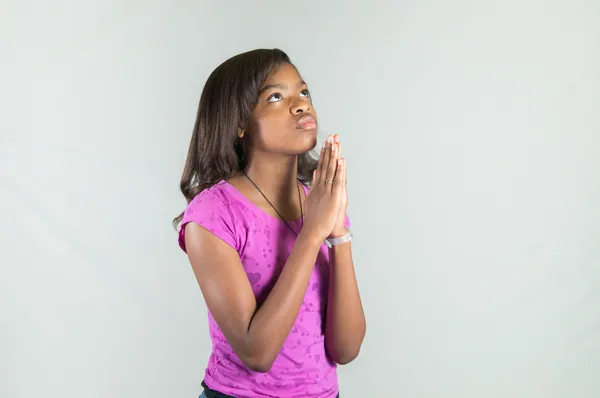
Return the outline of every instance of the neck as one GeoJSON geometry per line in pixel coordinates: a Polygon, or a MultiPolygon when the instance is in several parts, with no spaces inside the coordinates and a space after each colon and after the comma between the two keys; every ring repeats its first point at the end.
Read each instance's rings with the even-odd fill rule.
{"type": "Polygon", "coordinates": [[[261,190],[264,194],[276,201],[288,199],[291,195],[297,195],[297,156],[288,156],[284,158],[273,158],[262,156],[259,159],[249,159],[248,164],[245,171],[248,176],[261,190]]]}

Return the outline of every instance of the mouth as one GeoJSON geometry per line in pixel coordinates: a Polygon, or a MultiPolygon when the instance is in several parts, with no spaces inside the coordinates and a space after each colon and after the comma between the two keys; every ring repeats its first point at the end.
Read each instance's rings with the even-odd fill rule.
{"type": "Polygon", "coordinates": [[[306,130],[310,129],[314,129],[317,127],[317,123],[315,118],[313,116],[309,115],[304,115],[306,116],[301,117],[296,126],[297,129],[302,129],[306,130]]]}

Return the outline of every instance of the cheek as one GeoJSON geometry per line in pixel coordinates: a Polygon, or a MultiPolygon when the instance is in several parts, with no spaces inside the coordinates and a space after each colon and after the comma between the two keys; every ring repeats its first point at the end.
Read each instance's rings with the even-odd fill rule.
{"type": "Polygon", "coordinates": [[[271,142],[276,139],[289,132],[290,126],[290,122],[289,117],[283,117],[280,115],[274,115],[264,115],[256,119],[256,135],[260,137],[262,141],[267,141],[271,142]]]}

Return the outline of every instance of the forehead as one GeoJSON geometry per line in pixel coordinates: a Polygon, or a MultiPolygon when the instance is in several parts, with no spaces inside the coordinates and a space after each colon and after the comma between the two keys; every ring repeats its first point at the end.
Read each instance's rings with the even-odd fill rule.
{"type": "Polygon", "coordinates": [[[295,85],[298,82],[302,80],[302,79],[295,67],[291,65],[286,63],[272,71],[268,76],[264,83],[264,85],[274,84],[279,83],[291,83],[295,85]]]}

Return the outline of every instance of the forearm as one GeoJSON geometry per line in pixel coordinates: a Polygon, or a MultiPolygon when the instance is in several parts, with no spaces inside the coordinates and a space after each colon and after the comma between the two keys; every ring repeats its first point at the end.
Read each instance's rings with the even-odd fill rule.
{"type": "Polygon", "coordinates": [[[334,361],[340,364],[344,364],[353,360],[358,355],[366,330],[366,323],[357,283],[352,259],[351,242],[333,246],[330,250],[330,269],[325,337],[327,350],[334,361]]]}
{"type": "Polygon", "coordinates": [[[310,234],[301,232],[277,281],[263,304],[256,311],[249,325],[247,336],[247,346],[259,356],[258,360],[267,371],[270,366],[280,351],[296,320],[302,304],[321,244],[319,240],[313,238],[310,234]]]}

